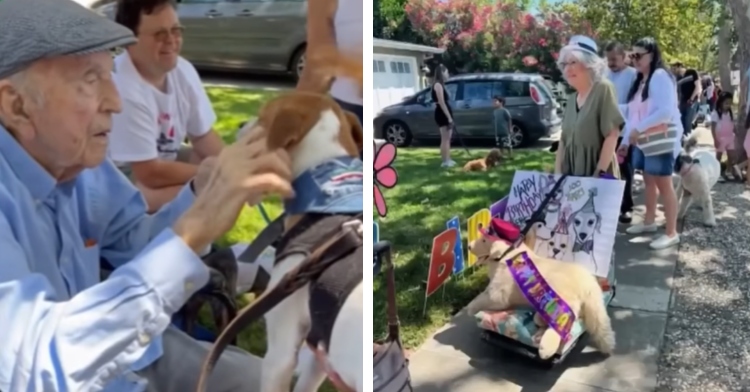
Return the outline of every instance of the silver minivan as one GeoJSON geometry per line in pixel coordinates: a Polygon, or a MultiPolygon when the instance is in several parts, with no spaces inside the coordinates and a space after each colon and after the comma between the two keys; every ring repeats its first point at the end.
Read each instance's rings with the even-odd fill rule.
{"type": "MultiPolygon", "coordinates": [[[[264,71],[290,73],[298,77],[305,63],[307,0],[178,0],[178,15],[185,30],[181,55],[200,69],[231,70],[238,71],[264,71]]],[[[114,20],[114,2],[97,8],[99,12],[114,20]]]]}

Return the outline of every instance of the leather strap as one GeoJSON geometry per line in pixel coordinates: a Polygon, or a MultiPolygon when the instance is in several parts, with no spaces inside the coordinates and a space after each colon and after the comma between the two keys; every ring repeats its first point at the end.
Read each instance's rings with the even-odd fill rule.
{"type": "MultiPolygon", "coordinates": [[[[310,256],[283,277],[274,288],[264,293],[255,301],[241,310],[237,316],[222,332],[214,344],[203,364],[199,378],[197,392],[206,392],[208,379],[218,359],[231,340],[235,339],[237,335],[254,321],[258,319],[289,296],[310,282],[316,279],[324,270],[362,245],[362,237],[352,227],[342,227],[324,236],[327,240],[317,246],[310,256]]],[[[360,214],[356,219],[362,220],[360,214]]]]}
{"type": "Polygon", "coordinates": [[[399,341],[400,337],[399,327],[400,323],[398,316],[396,299],[395,278],[395,268],[392,262],[392,256],[391,245],[389,241],[380,241],[374,245],[374,252],[382,258],[386,274],[387,317],[388,327],[388,341],[399,341]]]}

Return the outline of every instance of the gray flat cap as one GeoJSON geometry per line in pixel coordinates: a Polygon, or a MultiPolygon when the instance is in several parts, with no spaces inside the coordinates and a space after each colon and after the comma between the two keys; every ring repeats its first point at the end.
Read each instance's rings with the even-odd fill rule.
{"type": "Polygon", "coordinates": [[[0,80],[19,71],[33,62],[40,59],[62,55],[88,54],[105,51],[135,43],[136,39],[131,30],[112,21],[94,12],[71,0],[0,0],[0,80]]]}

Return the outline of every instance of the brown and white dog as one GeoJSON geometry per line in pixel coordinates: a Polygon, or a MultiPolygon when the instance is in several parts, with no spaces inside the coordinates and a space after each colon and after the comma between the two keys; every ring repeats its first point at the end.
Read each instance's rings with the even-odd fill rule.
{"type": "Polygon", "coordinates": [[[484,158],[478,159],[473,160],[466,163],[463,168],[463,172],[476,171],[485,171],[489,168],[497,166],[500,162],[502,158],[501,153],[499,149],[491,149],[488,153],[484,158]]]}
{"type": "MultiPolygon", "coordinates": [[[[263,365],[261,392],[289,392],[295,368],[300,372],[294,388],[295,392],[316,391],[328,375],[338,387],[359,392],[364,390],[363,370],[363,298],[362,277],[360,273],[358,283],[343,301],[333,324],[329,346],[312,348],[318,359],[297,365],[298,353],[312,327],[310,284],[304,287],[287,298],[265,315],[268,345],[263,365]]],[[[264,106],[255,122],[259,127],[248,125],[250,132],[266,132],[269,149],[286,149],[291,157],[294,178],[325,162],[342,157],[358,158],[362,147],[362,129],[355,115],[345,111],[328,95],[312,92],[294,91],[274,99],[264,106]]],[[[328,53],[331,66],[320,70],[322,77],[332,78],[339,74],[362,80],[361,63],[332,51],[328,53]]],[[[272,288],[290,271],[304,261],[305,256],[301,254],[292,254],[278,259],[272,271],[268,287],[272,288]]],[[[291,230],[303,219],[303,215],[287,213],[284,224],[286,231],[291,230]]],[[[353,222],[361,233],[361,221],[353,222]]],[[[295,189],[298,198],[301,192],[295,189]]]]}

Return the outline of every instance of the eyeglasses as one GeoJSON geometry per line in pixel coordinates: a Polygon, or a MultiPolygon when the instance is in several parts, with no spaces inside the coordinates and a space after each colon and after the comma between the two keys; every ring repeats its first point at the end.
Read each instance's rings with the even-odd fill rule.
{"type": "Polygon", "coordinates": [[[637,53],[639,52],[635,52],[630,54],[630,58],[636,61],[638,61],[649,53],[650,52],[637,53]]]}
{"type": "Polygon", "coordinates": [[[164,28],[148,34],[146,35],[151,35],[154,39],[160,42],[165,42],[171,37],[178,39],[182,38],[185,28],[184,26],[175,26],[171,28],[164,28]]]}
{"type": "Polygon", "coordinates": [[[569,66],[571,66],[579,63],[578,61],[574,60],[570,61],[563,61],[558,63],[560,68],[564,68],[563,69],[569,66]]]}

